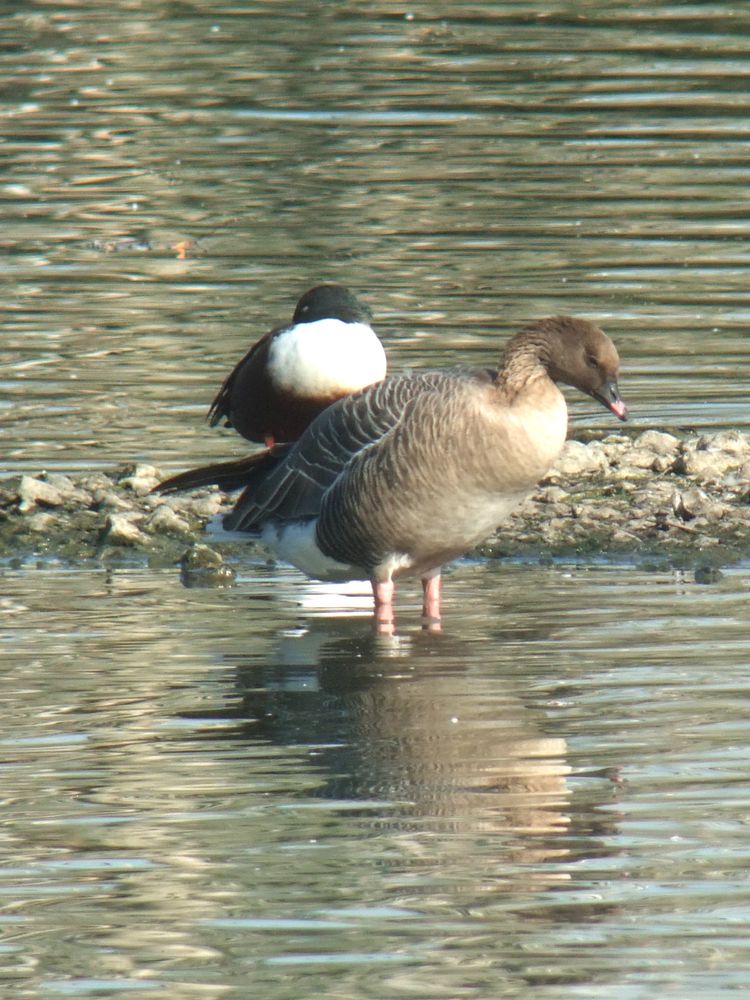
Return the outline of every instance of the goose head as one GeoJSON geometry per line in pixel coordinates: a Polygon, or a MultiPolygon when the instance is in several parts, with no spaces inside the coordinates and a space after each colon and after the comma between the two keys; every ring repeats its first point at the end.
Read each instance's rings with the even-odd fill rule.
{"type": "Polygon", "coordinates": [[[506,352],[506,362],[516,352],[524,354],[531,350],[553,380],[576,388],[597,400],[621,420],[627,420],[628,409],[620,394],[618,386],[619,362],[618,352],[610,339],[600,328],[586,320],[567,316],[555,316],[538,321],[517,334],[509,343],[506,352]]]}

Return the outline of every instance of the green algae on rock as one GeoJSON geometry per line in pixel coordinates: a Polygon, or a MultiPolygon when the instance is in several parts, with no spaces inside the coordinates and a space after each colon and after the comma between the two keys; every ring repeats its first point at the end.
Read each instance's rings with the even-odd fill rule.
{"type": "MultiPolygon", "coordinates": [[[[750,556],[750,437],[737,431],[727,431],[682,437],[650,429],[633,438],[622,434],[568,442],[558,462],[539,487],[479,551],[489,557],[575,557],[582,559],[603,555],[639,561],[655,558],[678,565],[718,566],[750,556]]],[[[163,496],[149,492],[165,476],[153,466],[139,465],[103,473],[26,475],[0,482],[0,558],[55,557],[75,563],[83,560],[126,561],[137,559],[160,564],[177,563],[189,547],[202,541],[208,518],[231,508],[233,499],[212,486],[187,495],[163,496]]],[[[232,575],[219,567],[200,571],[199,577],[226,586],[232,575]]],[[[240,542],[227,547],[222,543],[222,551],[239,552],[246,548],[240,542]]]]}

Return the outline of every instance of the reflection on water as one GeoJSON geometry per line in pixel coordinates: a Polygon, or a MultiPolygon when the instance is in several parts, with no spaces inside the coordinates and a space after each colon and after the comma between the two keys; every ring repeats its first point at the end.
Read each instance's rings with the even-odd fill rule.
{"type": "MultiPolygon", "coordinates": [[[[462,563],[447,588],[444,635],[420,632],[418,593],[401,592],[398,636],[373,636],[361,594],[332,595],[284,570],[249,562],[231,590],[184,590],[175,570],[70,571],[51,565],[0,570],[1,758],[0,982],[4,995],[122,995],[408,998],[709,996],[746,987],[748,962],[747,567],[730,571],[712,587],[668,572],[462,563]]],[[[302,290],[323,279],[346,282],[372,306],[393,367],[493,359],[500,339],[531,317],[565,310],[599,320],[621,347],[635,426],[748,426],[747,87],[749,18],[740,6],[591,2],[410,4],[407,11],[363,5],[232,3],[108,5],[82,0],[0,10],[3,282],[0,393],[4,471],[103,466],[136,458],[178,468],[237,455],[237,439],[201,423],[217,385],[251,340],[287,316],[302,290]]],[[[576,422],[603,427],[607,415],[576,399],[576,422]]]]}
{"type": "Polygon", "coordinates": [[[337,996],[502,996],[578,983],[584,995],[619,996],[630,984],[659,994],[670,982],[680,996],[695,977],[729,989],[747,961],[748,857],[745,824],[747,570],[734,570],[710,588],[670,572],[647,574],[633,569],[513,566],[466,562],[451,575],[444,635],[421,632],[417,587],[395,637],[378,636],[358,609],[339,609],[290,571],[252,563],[230,591],[185,590],[173,571],[5,571],[2,589],[4,827],[5,868],[0,879],[7,980],[85,995],[87,981],[218,996],[228,985],[270,996],[337,996]]]}
{"type": "MultiPolygon", "coordinates": [[[[0,415],[9,470],[104,465],[136,458],[180,468],[238,452],[233,434],[207,430],[201,420],[217,386],[251,340],[288,316],[301,291],[326,278],[348,283],[372,305],[394,367],[494,360],[500,340],[531,317],[563,310],[591,316],[614,335],[625,359],[624,382],[637,426],[748,426],[748,222],[743,211],[747,177],[747,20],[734,4],[662,9],[659,5],[549,2],[543,12],[529,4],[455,3],[448,11],[420,1],[405,12],[299,4],[280,15],[278,4],[134,5],[128,17],[93,0],[56,10],[45,4],[1,14],[0,117],[4,124],[4,318],[0,357],[0,415]]],[[[574,402],[578,420],[603,426],[605,417],[584,401],[574,402]]]]}
{"type": "MultiPolygon", "coordinates": [[[[254,735],[276,743],[318,746],[313,763],[324,779],[316,794],[335,799],[368,799],[394,803],[385,824],[421,828],[426,818],[431,828],[456,833],[553,833],[569,822],[562,811],[567,798],[564,740],[543,736],[516,696],[497,694],[485,678],[475,677],[466,664],[466,642],[446,640],[435,647],[426,636],[404,643],[398,650],[377,649],[388,644],[380,637],[348,639],[323,622],[324,632],[316,628],[281,645],[279,666],[260,670],[255,662],[238,666],[238,683],[242,693],[241,712],[251,720],[254,735]],[[288,669],[302,658],[308,665],[288,669]]],[[[557,849],[524,839],[517,849],[538,856],[556,855],[557,849]]],[[[432,859],[437,871],[445,862],[439,856],[432,859]]],[[[451,852],[458,845],[451,837],[451,852]]]]}

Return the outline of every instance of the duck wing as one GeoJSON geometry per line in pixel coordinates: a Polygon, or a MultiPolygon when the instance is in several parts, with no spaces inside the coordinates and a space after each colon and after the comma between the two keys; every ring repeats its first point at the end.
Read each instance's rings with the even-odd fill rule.
{"type": "Polygon", "coordinates": [[[426,394],[441,393],[458,373],[447,371],[426,371],[392,376],[358,393],[340,399],[325,410],[290,449],[283,459],[264,476],[260,475],[244,491],[232,512],[225,517],[224,525],[228,530],[252,531],[265,521],[295,521],[316,517],[320,511],[324,495],[344,475],[353,463],[359,461],[371,449],[382,448],[389,437],[401,424],[416,401],[426,394]]]}
{"type": "Polygon", "coordinates": [[[232,405],[232,394],[236,381],[246,366],[253,362],[262,368],[265,364],[272,339],[288,327],[279,327],[264,335],[251,347],[226,378],[211,405],[207,415],[209,426],[214,427],[223,419],[225,419],[225,426],[232,427],[230,416],[232,405]]]}

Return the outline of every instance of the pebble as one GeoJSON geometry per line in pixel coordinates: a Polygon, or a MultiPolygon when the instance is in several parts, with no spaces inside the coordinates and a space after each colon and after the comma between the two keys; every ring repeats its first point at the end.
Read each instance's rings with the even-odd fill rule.
{"type": "Polygon", "coordinates": [[[180,516],[166,504],[160,504],[153,512],[144,523],[144,528],[151,533],[170,533],[185,536],[189,536],[194,532],[189,522],[180,516]]]}
{"type": "Polygon", "coordinates": [[[719,450],[692,450],[686,451],[679,457],[675,466],[675,471],[695,478],[702,482],[720,481],[730,469],[737,467],[737,455],[719,450]]]}
{"type": "Polygon", "coordinates": [[[131,474],[124,477],[119,481],[119,485],[130,489],[138,496],[145,496],[153,490],[164,477],[161,472],[155,466],[139,464],[134,469],[131,474]]]}
{"type": "Polygon", "coordinates": [[[635,444],[637,448],[646,450],[656,456],[675,456],[680,446],[680,440],[675,436],[668,433],[652,430],[647,430],[640,435],[636,440],[635,444]]]}
{"type": "MultiPolygon", "coordinates": [[[[553,471],[483,548],[504,555],[532,551],[546,555],[575,552],[620,552],[649,554],[688,550],[703,559],[709,550],[726,560],[750,556],[750,437],[737,431],[695,434],[682,437],[649,429],[633,437],[618,433],[591,442],[569,441],[553,471]]],[[[0,483],[0,557],[11,557],[25,550],[64,554],[72,558],[96,558],[106,549],[106,559],[130,559],[139,552],[166,564],[180,561],[182,577],[191,586],[224,586],[234,578],[232,569],[198,542],[208,519],[230,507],[236,495],[226,495],[215,487],[163,497],[151,491],[163,476],[154,465],[140,464],[119,470],[88,472],[79,477],[61,473],[26,475],[0,483]],[[188,544],[190,556],[179,561],[188,544]]]]}
{"type": "Polygon", "coordinates": [[[540,503],[547,504],[555,504],[559,503],[568,497],[568,493],[559,486],[549,486],[538,490],[535,496],[535,500],[540,503]]]}
{"type": "Polygon", "coordinates": [[[693,520],[701,514],[705,512],[709,502],[706,494],[700,489],[695,488],[682,491],[675,491],[672,497],[672,508],[676,516],[685,522],[693,520]]]}
{"type": "Polygon", "coordinates": [[[56,525],[58,520],[56,515],[46,512],[38,512],[31,515],[26,522],[29,530],[38,534],[47,534],[56,525]]]}
{"type": "Polygon", "coordinates": [[[18,494],[20,498],[19,510],[24,513],[34,509],[38,505],[53,507],[61,506],[64,502],[62,493],[54,486],[43,480],[25,475],[21,477],[18,494]]]}
{"type": "Polygon", "coordinates": [[[46,476],[46,483],[59,491],[65,504],[76,504],[80,506],[88,506],[92,501],[92,494],[86,489],[77,486],[69,476],[59,473],[51,473],[46,476]]]}
{"type": "Polygon", "coordinates": [[[599,473],[603,473],[607,470],[608,464],[604,451],[596,442],[586,445],[572,439],[566,443],[562,454],[545,480],[545,482],[599,473]]]}
{"type": "Polygon", "coordinates": [[[188,587],[209,586],[229,586],[234,582],[235,572],[225,562],[220,553],[203,544],[195,543],[184,553],[180,561],[182,582],[188,587]]]}
{"type": "Polygon", "coordinates": [[[149,547],[149,539],[134,522],[143,516],[137,513],[117,513],[108,515],[105,524],[102,541],[107,544],[127,546],[149,547]]]}
{"type": "Polygon", "coordinates": [[[96,490],[93,495],[94,501],[100,509],[104,510],[125,511],[132,511],[132,503],[119,495],[112,489],[107,490],[96,490]]]}
{"type": "Polygon", "coordinates": [[[628,450],[624,456],[627,466],[632,468],[649,470],[653,468],[656,460],[662,456],[655,454],[651,449],[638,447],[628,450]]]}
{"type": "Polygon", "coordinates": [[[222,507],[223,503],[222,497],[218,490],[206,496],[193,500],[190,506],[191,512],[196,516],[207,519],[217,514],[222,507]]]}

